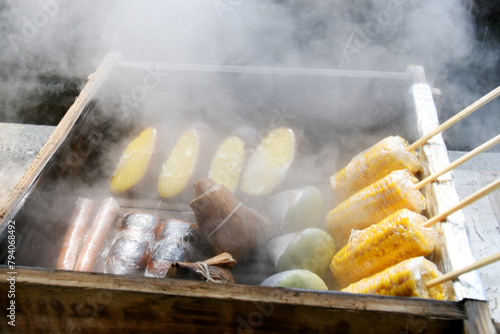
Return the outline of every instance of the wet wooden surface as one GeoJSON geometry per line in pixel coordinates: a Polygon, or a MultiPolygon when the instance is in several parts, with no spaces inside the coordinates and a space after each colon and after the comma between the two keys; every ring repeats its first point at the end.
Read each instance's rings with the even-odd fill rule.
{"type": "MultiPolygon", "coordinates": [[[[469,233],[472,251],[476,259],[480,259],[500,251],[500,191],[497,191],[463,209],[469,233]]],[[[464,198],[493,181],[500,177],[500,154],[496,153],[485,153],[475,160],[456,169],[453,173],[454,185],[460,198],[464,198]]],[[[493,320],[498,324],[500,323],[500,263],[496,263],[479,270],[493,320]]],[[[464,154],[461,152],[450,152],[450,160],[454,160],[464,154]]]]}

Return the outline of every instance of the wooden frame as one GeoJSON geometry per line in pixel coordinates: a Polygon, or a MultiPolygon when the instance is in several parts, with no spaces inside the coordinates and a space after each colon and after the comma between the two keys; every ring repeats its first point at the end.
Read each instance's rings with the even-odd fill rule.
{"type": "MultiPolygon", "coordinates": [[[[319,292],[279,289],[243,285],[223,286],[201,282],[150,279],[139,277],[126,277],[31,268],[16,268],[16,280],[17,326],[27,331],[42,331],[49,328],[55,333],[71,331],[86,332],[113,332],[120,329],[127,329],[132,332],[147,329],[152,332],[162,331],[215,333],[236,331],[261,333],[306,331],[323,332],[418,332],[437,333],[461,330],[472,333],[493,333],[494,329],[477,274],[471,273],[466,280],[467,285],[472,281],[477,289],[462,293],[460,281],[456,285],[460,302],[440,302],[429,300],[344,294],[337,292],[319,292]]],[[[23,207],[25,199],[36,186],[48,161],[64,146],[67,135],[84,115],[84,109],[91,101],[113,67],[118,63],[120,55],[110,53],[103,61],[89,81],[11,195],[5,208],[0,210],[0,232],[4,239],[7,225],[23,207]]],[[[430,87],[426,84],[423,68],[411,66],[406,73],[395,74],[379,72],[331,71],[322,74],[336,76],[366,76],[407,80],[413,79],[414,84],[409,93],[409,108],[430,121],[418,125],[415,136],[420,136],[437,125],[437,117],[430,87]]],[[[446,260],[439,264],[448,271],[462,263],[454,262],[449,246],[453,248],[457,239],[451,240],[451,234],[466,244],[467,236],[463,226],[464,218],[459,214],[451,219],[449,225],[442,224],[445,235],[449,236],[441,254],[446,260]]],[[[426,193],[438,203],[448,203],[458,200],[448,174],[426,188],[426,193]]],[[[427,163],[435,168],[447,164],[446,148],[440,134],[422,149],[427,163]]],[[[5,296],[10,289],[6,281],[12,271],[3,265],[0,269],[0,293],[5,296]]],[[[202,67],[193,70],[218,71],[222,68],[202,67]]],[[[472,261],[472,255],[465,249],[465,262],[472,261]]],[[[445,209],[438,204],[431,209],[437,212],[445,209]]],[[[318,75],[314,73],[299,71],[298,75],[318,75]]],[[[286,69],[278,69],[277,74],[287,75],[286,69]]],[[[433,171],[424,168],[424,177],[433,171]]],[[[227,68],[231,71],[241,71],[241,68],[227,68]]],[[[3,329],[11,329],[2,322],[3,329]]],[[[126,68],[131,63],[122,63],[126,68]]],[[[175,70],[186,70],[181,66],[175,70]]],[[[7,306],[7,299],[1,306],[7,306]]],[[[149,64],[139,64],[145,68],[149,64]]]]}

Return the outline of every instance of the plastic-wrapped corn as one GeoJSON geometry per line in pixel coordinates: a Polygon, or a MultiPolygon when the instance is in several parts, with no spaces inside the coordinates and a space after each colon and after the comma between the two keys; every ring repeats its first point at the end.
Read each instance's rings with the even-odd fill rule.
{"type": "Polygon", "coordinates": [[[343,247],[347,242],[352,230],[361,230],[380,221],[396,211],[402,209],[407,209],[419,213],[426,208],[426,202],[425,198],[421,192],[415,189],[414,185],[418,180],[409,170],[398,170],[393,172],[371,185],[358,192],[329,212],[326,218],[327,230],[332,236],[337,247],[343,247]]]}
{"type": "Polygon", "coordinates": [[[334,174],[330,179],[330,183],[331,189],[335,196],[337,201],[340,202],[346,199],[350,196],[387,175],[394,170],[407,169],[415,174],[419,169],[419,160],[417,156],[414,152],[408,152],[405,148],[409,145],[404,139],[398,136],[391,136],[384,139],[375,145],[354,157],[345,168],[334,174]]]}
{"type": "Polygon", "coordinates": [[[396,212],[380,222],[360,231],[354,231],[351,236],[347,245],[342,248],[333,258],[330,265],[331,272],[338,283],[343,287],[375,274],[404,260],[419,256],[428,256],[434,249],[439,234],[435,229],[423,227],[421,224],[426,221],[425,217],[409,210],[404,209],[396,212]]]}
{"type": "Polygon", "coordinates": [[[411,297],[431,298],[438,300],[452,300],[453,292],[450,282],[445,283],[429,288],[426,287],[426,282],[442,275],[435,264],[421,256],[406,260],[379,273],[359,281],[350,285],[341,291],[355,293],[372,294],[411,297]]]}

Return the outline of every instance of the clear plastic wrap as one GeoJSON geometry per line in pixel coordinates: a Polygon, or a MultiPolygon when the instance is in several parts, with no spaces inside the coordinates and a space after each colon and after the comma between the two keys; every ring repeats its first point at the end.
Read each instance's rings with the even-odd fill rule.
{"type": "Polygon", "coordinates": [[[395,212],[380,222],[360,231],[353,231],[348,243],[331,260],[330,269],[338,284],[343,287],[375,274],[406,259],[421,256],[428,256],[434,250],[439,234],[434,228],[425,228],[420,225],[427,220],[424,216],[406,209],[395,212]]]}
{"type": "Polygon", "coordinates": [[[114,222],[120,207],[113,197],[109,197],[103,201],[99,209],[87,235],[76,264],[75,265],[75,271],[92,271],[96,263],[109,231],[114,222]]]}
{"type": "Polygon", "coordinates": [[[241,138],[234,136],[227,138],[220,144],[215,153],[211,163],[208,176],[217,183],[225,185],[233,194],[237,189],[241,173],[243,168],[246,154],[245,142],[241,138]]]}
{"type": "Polygon", "coordinates": [[[307,270],[301,269],[295,269],[278,273],[267,278],[259,285],[264,286],[275,287],[294,288],[299,289],[322,290],[328,290],[327,286],[321,278],[317,275],[307,270]]]}
{"type": "Polygon", "coordinates": [[[150,127],[142,131],[138,137],[131,141],[122,154],[110,181],[110,190],[115,194],[120,194],[129,190],[134,187],[142,181],[151,167],[152,161],[156,150],[157,134],[156,128],[150,127]]]}
{"type": "Polygon", "coordinates": [[[355,156],[349,163],[349,164],[330,178],[330,183],[331,189],[338,202],[342,202],[350,196],[387,175],[394,170],[407,169],[415,174],[419,169],[420,165],[418,157],[415,152],[409,152],[405,149],[408,145],[407,141],[398,136],[391,136],[384,139],[375,145],[355,156]]]}
{"type": "Polygon", "coordinates": [[[148,260],[145,276],[152,277],[165,277],[172,263],[177,262],[186,262],[190,261],[193,251],[194,243],[197,237],[197,227],[189,222],[177,219],[169,219],[162,223],[160,230],[153,249],[148,260]]]}
{"type": "Polygon", "coordinates": [[[269,254],[277,272],[295,269],[305,269],[315,273],[322,278],[327,270],[332,257],[335,253],[335,246],[333,240],[326,231],[316,228],[308,228],[300,232],[291,233],[271,240],[268,246],[269,254]]]}
{"type": "Polygon", "coordinates": [[[240,189],[244,192],[250,195],[258,195],[260,196],[270,194],[281,182],[286,175],[295,158],[298,144],[298,140],[296,132],[289,128],[284,127],[275,129],[265,137],[252,155],[243,173],[240,185],[240,189]]]}
{"type": "Polygon", "coordinates": [[[104,272],[122,275],[140,275],[145,269],[150,252],[160,225],[159,217],[145,213],[129,213],[123,218],[110,248],[108,256],[105,265],[104,272]]]}
{"type": "Polygon", "coordinates": [[[284,191],[271,196],[267,202],[266,209],[267,217],[274,223],[285,233],[299,231],[309,227],[318,227],[323,222],[324,214],[324,202],[322,193],[317,187],[311,186],[299,188],[284,191]]]}
{"type": "Polygon", "coordinates": [[[170,152],[162,167],[158,180],[157,190],[159,195],[163,198],[170,198],[179,194],[185,190],[197,169],[200,164],[200,158],[202,147],[202,127],[194,126],[183,132],[170,152]]]}
{"type": "Polygon", "coordinates": [[[76,202],[74,211],[68,227],[68,229],[63,242],[57,264],[57,269],[66,270],[73,270],[77,261],[83,242],[85,232],[91,220],[94,206],[94,201],[90,199],[79,197],[76,202]]]}
{"type": "Polygon", "coordinates": [[[426,207],[426,200],[422,193],[415,189],[415,184],[418,180],[409,170],[397,170],[358,192],[329,212],[326,218],[328,232],[331,234],[337,247],[343,247],[347,242],[352,230],[361,230],[380,221],[396,211],[405,208],[418,213],[422,212],[426,207]]]}
{"type": "Polygon", "coordinates": [[[350,285],[341,291],[346,292],[398,296],[428,298],[439,300],[453,300],[453,291],[450,281],[430,288],[426,287],[425,283],[430,280],[442,275],[435,264],[422,256],[406,260],[379,273],[359,281],[350,285]]]}

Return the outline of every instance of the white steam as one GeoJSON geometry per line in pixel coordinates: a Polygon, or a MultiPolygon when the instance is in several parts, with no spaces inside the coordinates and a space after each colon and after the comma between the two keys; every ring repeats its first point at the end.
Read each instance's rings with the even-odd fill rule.
{"type": "MultiPolygon", "coordinates": [[[[479,82],[474,72],[463,73],[464,65],[472,62],[482,67],[486,73],[498,63],[498,50],[484,48],[476,37],[469,2],[461,0],[427,1],[380,0],[334,1],[260,1],[225,0],[157,1],[99,1],[35,0],[18,2],[11,0],[0,5],[0,55],[2,84],[0,96],[2,117],[15,120],[23,106],[23,98],[35,89],[41,96],[46,88],[40,81],[40,75],[55,74],[64,79],[79,79],[80,88],[87,75],[93,71],[107,52],[120,52],[126,61],[139,61],[256,66],[335,68],[362,70],[396,71],[403,72],[408,64],[423,64],[430,81],[445,92],[442,121],[491,89],[498,77],[479,82]],[[477,60],[486,53],[490,56],[488,61],[478,64],[477,60]],[[466,84],[475,81],[476,85],[466,84]]],[[[480,124],[481,131],[466,129],[471,132],[493,133],[490,127],[498,127],[498,116],[492,121],[472,120],[465,124],[480,124]]],[[[456,140],[449,138],[452,147],[456,140]]],[[[491,118],[492,112],[483,112],[491,118]]]]}

